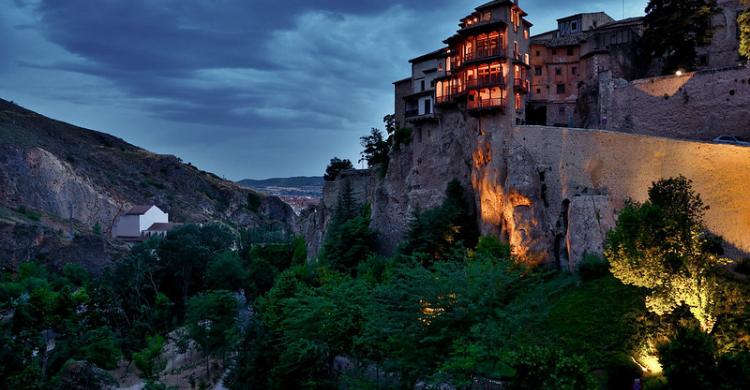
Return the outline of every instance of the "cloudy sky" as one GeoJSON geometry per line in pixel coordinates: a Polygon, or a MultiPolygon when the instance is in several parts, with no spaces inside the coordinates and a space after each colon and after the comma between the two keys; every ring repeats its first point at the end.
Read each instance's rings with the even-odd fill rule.
{"type": "MultiPolygon", "coordinates": [[[[358,137],[381,124],[382,116],[393,111],[392,82],[410,74],[408,59],[440,47],[441,41],[455,31],[458,20],[482,0],[56,0],[0,0],[0,96],[53,118],[113,134],[157,153],[175,154],[207,170],[232,179],[321,174],[331,156],[358,160],[358,137]]],[[[532,34],[554,29],[556,19],[574,13],[604,10],[616,18],[642,15],[646,0],[520,0],[534,26],[532,34]]]]}

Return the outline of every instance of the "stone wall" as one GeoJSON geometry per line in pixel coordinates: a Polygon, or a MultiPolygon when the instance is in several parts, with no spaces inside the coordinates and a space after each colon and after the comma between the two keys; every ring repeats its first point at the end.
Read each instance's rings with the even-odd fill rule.
{"type": "Polygon", "coordinates": [[[721,135],[732,135],[750,137],[750,68],[743,66],[718,70],[689,73],[679,76],[667,76],[636,80],[630,83],[615,79],[609,79],[602,83],[600,94],[601,125],[606,129],[626,132],[688,139],[709,140],[721,135]]]}
{"type": "Polygon", "coordinates": [[[706,215],[706,222],[711,231],[724,237],[734,254],[750,252],[750,148],[604,131],[528,126],[521,126],[488,140],[485,154],[492,156],[475,173],[475,188],[480,199],[483,225],[502,225],[507,240],[529,258],[547,262],[556,261],[562,267],[573,269],[586,252],[600,253],[606,233],[614,224],[616,213],[627,199],[646,201],[648,188],[657,179],[682,175],[692,180],[696,190],[710,208],[706,215]]]}

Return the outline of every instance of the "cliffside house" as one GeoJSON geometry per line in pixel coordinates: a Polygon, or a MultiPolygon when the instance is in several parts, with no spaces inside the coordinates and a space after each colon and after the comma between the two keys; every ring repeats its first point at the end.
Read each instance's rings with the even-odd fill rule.
{"type": "MultiPolygon", "coordinates": [[[[558,29],[531,37],[531,63],[532,69],[531,88],[527,118],[527,124],[566,127],[586,127],[587,113],[577,111],[579,99],[591,92],[595,96],[599,86],[599,76],[607,71],[608,77],[632,79],[633,64],[636,59],[635,47],[643,32],[643,17],[633,18],[616,21],[604,12],[571,15],[558,20],[558,29]]],[[[586,102],[588,107],[596,102],[586,102]]]]}
{"type": "Polygon", "coordinates": [[[495,0],[476,7],[474,12],[460,20],[458,32],[443,42],[446,46],[435,51],[411,60],[412,73],[410,77],[394,83],[396,95],[395,107],[397,126],[405,126],[438,121],[443,113],[458,111],[465,112],[477,117],[489,114],[499,114],[512,123],[524,123],[526,95],[529,91],[528,70],[530,66],[528,50],[531,24],[524,18],[527,14],[519,7],[518,1],[495,0]]]}
{"type": "Polygon", "coordinates": [[[154,205],[138,205],[131,208],[123,214],[118,217],[115,225],[112,231],[113,237],[124,239],[139,239],[143,237],[146,232],[156,224],[156,228],[160,229],[152,232],[164,232],[166,235],[165,224],[169,226],[169,215],[154,205]]]}

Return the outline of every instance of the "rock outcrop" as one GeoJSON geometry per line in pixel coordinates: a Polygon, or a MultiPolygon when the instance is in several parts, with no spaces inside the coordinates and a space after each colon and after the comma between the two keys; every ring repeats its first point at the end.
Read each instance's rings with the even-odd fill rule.
{"type": "MultiPolygon", "coordinates": [[[[106,237],[118,215],[135,204],[154,204],[169,213],[174,222],[200,223],[219,221],[238,227],[267,227],[291,233],[296,228],[297,217],[291,208],[278,198],[263,195],[198,169],[174,156],[154,154],[106,134],[81,128],[50,119],[6,101],[0,99],[0,227],[10,234],[0,239],[0,263],[49,255],[53,262],[75,259],[97,253],[71,237],[89,237],[96,225],[106,237]],[[38,243],[29,247],[28,242],[38,243]]],[[[99,257],[102,263],[109,261],[110,251],[105,243],[99,257]]]]}

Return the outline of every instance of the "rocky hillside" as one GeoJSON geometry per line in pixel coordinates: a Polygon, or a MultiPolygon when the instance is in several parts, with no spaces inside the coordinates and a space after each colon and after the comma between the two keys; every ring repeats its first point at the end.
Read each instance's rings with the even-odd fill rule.
{"type": "Polygon", "coordinates": [[[292,209],[278,198],[264,195],[222,179],[183,162],[175,156],[153,154],[110,135],[81,128],[48,118],[0,98],[0,229],[3,233],[0,243],[0,262],[17,260],[37,255],[32,247],[42,247],[54,237],[70,236],[71,225],[75,236],[85,236],[100,228],[103,236],[107,236],[118,214],[135,204],[155,204],[170,214],[170,219],[176,222],[198,222],[221,221],[237,226],[257,227],[271,225],[281,229],[291,230],[296,219],[292,209]]]}

